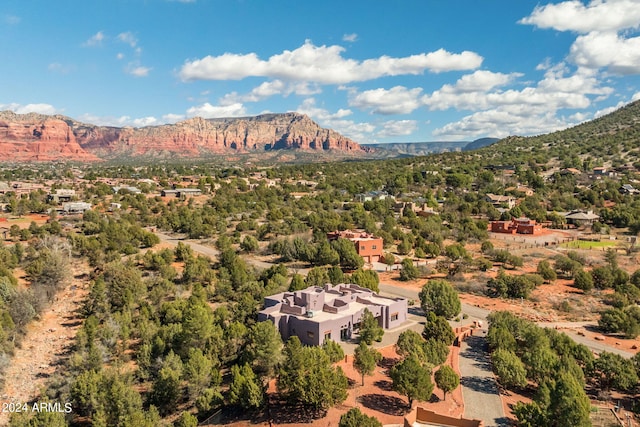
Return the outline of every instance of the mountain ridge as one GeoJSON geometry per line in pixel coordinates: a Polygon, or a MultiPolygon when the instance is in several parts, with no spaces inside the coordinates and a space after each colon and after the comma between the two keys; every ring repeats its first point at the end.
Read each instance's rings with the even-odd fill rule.
{"type": "Polygon", "coordinates": [[[45,115],[36,113],[18,114],[11,111],[1,111],[0,116],[0,152],[10,156],[17,153],[16,161],[68,159],[86,161],[135,156],[166,157],[205,157],[209,155],[277,150],[330,151],[347,154],[366,153],[373,151],[331,129],[321,127],[306,115],[294,112],[274,113],[248,117],[207,119],[195,117],[173,124],[158,125],[135,128],[129,127],[100,126],[81,122],[63,115],[45,115]],[[61,151],[57,159],[56,150],[61,151]],[[39,155],[44,151],[47,155],[39,155]]]}

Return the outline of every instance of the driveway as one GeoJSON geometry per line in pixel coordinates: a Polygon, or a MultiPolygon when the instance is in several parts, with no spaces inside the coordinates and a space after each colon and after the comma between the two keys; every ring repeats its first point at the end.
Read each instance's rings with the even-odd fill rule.
{"type": "Polygon", "coordinates": [[[486,340],[486,329],[476,330],[473,336],[468,337],[462,344],[459,356],[459,366],[461,374],[461,381],[464,403],[464,417],[483,420],[486,427],[506,427],[510,425],[509,419],[505,417],[501,399],[496,382],[492,372],[492,367],[486,340]]]}

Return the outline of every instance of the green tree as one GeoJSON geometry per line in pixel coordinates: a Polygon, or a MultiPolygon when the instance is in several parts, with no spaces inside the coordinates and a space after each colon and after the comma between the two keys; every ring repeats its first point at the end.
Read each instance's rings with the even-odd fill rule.
{"type": "Polygon", "coordinates": [[[171,351],[166,357],[159,372],[157,377],[153,383],[152,389],[150,395],[150,400],[159,410],[161,414],[166,415],[172,412],[175,408],[181,397],[182,391],[181,376],[182,378],[183,365],[179,357],[171,351]]]}
{"type": "Polygon", "coordinates": [[[362,340],[359,345],[355,350],[354,355],[353,365],[357,372],[361,373],[362,384],[364,387],[364,379],[365,375],[372,375],[378,362],[382,361],[382,356],[380,352],[370,347],[362,340]]]}
{"type": "Polygon", "coordinates": [[[424,345],[426,343],[420,334],[412,330],[404,330],[399,336],[395,346],[395,349],[398,354],[403,357],[413,357],[424,364],[426,358],[424,345]]]}
{"type": "Polygon", "coordinates": [[[527,383],[526,370],[525,366],[515,353],[507,349],[498,348],[491,354],[494,369],[499,381],[504,387],[509,388],[516,387],[520,388],[526,386],[527,383]]]}
{"type": "Polygon", "coordinates": [[[583,270],[578,270],[574,275],[574,281],[573,285],[577,288],[582,290],[586,293],[592,290],[594,286],[592,275],[590,273],[583,270]]]}
{"type": "Polygon", "coordinates": [[[443,365],[435,372],[434,377],[435,382],[438,388],[443,391],[443,400],[446,400],[446,394],[454,390],[459,386],[460,382],[460,378],[456,372],[448,365],[443,365]]]}
{"type": "Polygon", "coordinates": [[[281,367],[280,373],[278,377],[277,386],[279,392],[286,396],[288,400],[310,406],[316,409],[324,409],[344,401],[347,396],[348,381],[342,370],[338,367],[333,367],[327,353],[320,347],[302,347],[297,337],[291,337],[297,339],[290,339],[285,347],[285,360],[281,367]]]}
{"type": "Polygon", "coordinates": [[[365,342],[367,345],[371,345],[375,341],[381,341],[382,337],[384,334],[384,329],[379,325],[378,321],[366,307],[361,318],[359,332],[360,340],[365,342]]]}
{"type": "Polygon", "coordinates": [[[594,363],[594,376],[598,379],[602,390],[609,390],[613,388],[620,391],[631,391],[638,383],[638,376],[634,365],[632,361],[614,353],[602,351],[594,363]]]}
{"type": "Polygon", "coordinates": [[[258,250],[259,248],[258,240],[254,237],[250,235],[247,235],[242,241],[240,245],[241,249],[246,252],[254,252],[258,250]]]}
{"type": "Polygon", "coordinates": [[[444,343],[448,346],[452,345],[455,338],[455,334],[448,321],[442,316],[436,316],[433,312],[429,312],[426,317],[425,326],[423,332],[423,337],[428,340],[431,339],[444,343]]]}
{"type": "Polygon", "coordinates": [[[357,252],[355,246],[351,240],[340,238],[331,242],[331,246],[337,253],[339,257],[339,264],[344,268],[350,270],[355,270],[360,268],[364,265],[364,261],[361,256],[357,252]]]}
{"type": "Polygon", "coordinates": [[[426,367],[421,364],[414,357],[408,357],[394,366],[389,373],[393,383],[394,390],[408,398],[408,407],[411,408],[414,400],[428,401],[431,396],[434,386],[431,380],[431,371],[426,367]]]}
{"type": "Polygon", "coordinates": [[[198,418],[186,411],[181,413],[180,417],[173,423],[174,427],[197,427],[198,423],[198,418]]]}
{"type": "Polygon", "coordinates": [[[419,294],[422,309],[426,313],[432,312],[437,315],[450,319],[458,315],[461,310],[461,304],[458,294],[446,280],[431,280],[425,284],[419,294]]]}
{"type": "Polygon", "coordinates": [[[326,268],[322,267],[317,267],[310,269],[305,280],[307,287],[312,286],[316,286],[323,287],[325,284],[330,283],[329,277],[326,268]]]}
{"type": "Polygon", "coordinates": [[[272,322],[266,321],[254,324],[249,330],[247,346],[245,350],[246,358],[252,365],[255,369],[256,373],[268,377],[272,376],[275,368],[279,363],[281,359],[282,340],[280,334],[272,322]]]}
{"type": "Polygon", "coordinates": [[[307,287],[307,283],[305,281],[304,276],[301,275],[296,273],[292,277],[288,290],[291,291],[296,291],[305,289],[307,287]]]}
{"type": "Polygon", "coordinates": [[[238,405],[245,409],[252,409],[261,407],[264,401],[264,394],[259,379],[247,363],[241,366],[235,365],[231,366],[231,375],[232,379],[229,389],[229,402],[234,405],[238,405]]]}
{"type": "Polygon", "coordinates": [[[591,405],[582,385],[571,374],[561,371],[556,379],[555,384],[550,393],[550,403],[546,413],[551,427],[571,426],[582,427],[591,427],[590,413],[591,405]]]}
{"type": "Polygon", "coordinates": [[[379,292],[379,276],[375,270],[365,270],[359,269],[351,274],[350,278],[350,282],[362,287],[369,289],[377,293],[379,292]]]}
{"type": "Polygon", "coordinates": [[[410,258],[404,258],[401,264],[400,276],[400,280],[405,281],[409,281],[418,278],[419,272],[417,268],[413,262],[410,258]]]}
{"type": "Polygon", "coordinates": [[[351,409],[347,412],[341,416],[338,427],[382,427],[382,423],[375,418],[366,415],[361,412],[359,408],[356,407],[351,409]]]}
{"type": "Polygon", "coordinates": [[[392,253],[386,252],[384,255],[384,261],[388,268],[389,269],[393,268],[394,265],[396,260],[394,255],[392,253]]]}
{"type": "Polygon", "coordinates": [[[543,260],[538,263],[537,269],[537,273],[547,282],[552,282],[557,279],[557,275],[555,271],[547,260],[543,260]]]}
{"type": "Polygon", "coordinates": [[[329,357],[332,364],[338,362],[344,358],[344,352],[341,346],[336,342],[332,340],[328,339],[323,341],[322,347],[325,352],[329,357]]]}

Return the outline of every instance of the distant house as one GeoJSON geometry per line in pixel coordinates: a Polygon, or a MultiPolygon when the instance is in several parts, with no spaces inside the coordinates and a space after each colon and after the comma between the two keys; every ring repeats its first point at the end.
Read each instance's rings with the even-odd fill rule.
{"type": "Polygon", "coordinates": [[[57,189],[55,192],[48,195],[48,200],[52,201],[55,203],[69,202],[74,198],[76,194],[75,190],[71,189],[57,189]]]}
{"type": "Polygon", "coordinates": [[[408,304],[405,298],[382,297],[369,289],[360,287],[354,284],[341,284],[335,285],[327,284],[323,287],[313,286],[300,291],[279,293],[265,298],[264,307],[258,314],[258,321],[272,321],[285,341],[292,336],[297,336],[303,344],[319,346],[327,340],[347,340],[359,331],[360,324],[365,308],[369,310],[384,329],[396,328],[407,320],[408,304]]]}
{"type": "Polygon", "coordinates": [[[347,239],[354,243],[357,252],[367,263],[378,262],[383,258],[383,239],[365,232],[356,232],[349,230],[338,231],[327,233],[327,237],[330,241],[340,238],[347,239]]]}
{"type": "Polygon", "coordinates": [[[525,196],[531,196],[535,193],[534,190],[529,187],[524,185],[519,184],[516,186],[507,188],[506,191],[515,191],[520,193],[524,193],[525,196]]]}
{"type": "Polygon", "coordinates": [[[595,175],[606,175],[607,173],[607,169],[604,167],[595,167],[592,169],[592,173],[595,175]]]}
{"type": "Polygon", "coordinates": [[[113,186],[112,189],[114,193],[118,193],[121,190],[125,190],[130,193],[133,194],[140,194],[141,190],[136,187],[130,186],[113,186]]]}
{"type": "Polygon", "coordinates": [[[619,192],[622,194],[636,194],[640,193],[640,191],[636,189],[636,188],[629,184],[624,184],[619,188],[619,192]]]}
{"type": "Polygon", "coordinates": [[[488,193],[485,196],[485,201],[489,202],[495,207],[501,207],[506,206],[511,210],[516,204],[516,198],[512,196],[499,195],[488,193]]]}
{"type": "Polygon", "coordinates": [[[89,210],[93,207],[90,203],[82,202],[67,202],[62,204],[62,211],[67,214],[72,214],[83,213],[88,210],[89,210]]]}
{"type": "Polygon", "coordinates": [[[531,219],[525,217],[521,217],[510,221],[492,221],[490,224],[490,231],[495,233],[516,234],[525,234],[536,235],[542,232],[542,225],[531,219]]]}
{"type": "Polygon", "coordinates": [[[591,210],[587,211],[573,211],[563,214],[568,224],[573,224],[578,226],[583,225],[591,225],[600,218],[599,215],[595,214],[591,210]]]}
{"type": "Polygon", "coordinates": [[[201,190],[197,188],[178,188],[174,189],[165,189],[161,190],[161,197],[175,197],[179,198],[193,196],[198,196],[202,194],[201,190]]]}
{"type": "Polygon", "coordinates": [[[573,168],[564,168],[559,171],[560,176],[561,175],[581,175],[582,173],[579,169],[573,168]]]}
{"type": "Polygon", "coordinates": [[[373,201],[378,200],[384,200],[388,198],[395,199],[392,195],[389,194],[385,191],[371,191],[371,192],[356,194],[354,199],[359,202],[373,201]]]}

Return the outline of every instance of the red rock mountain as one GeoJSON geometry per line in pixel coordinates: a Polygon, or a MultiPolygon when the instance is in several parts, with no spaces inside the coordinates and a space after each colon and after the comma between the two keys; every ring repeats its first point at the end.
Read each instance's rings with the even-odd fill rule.
{"type": "Polygon", "coordinates": [[[176,124],[135,128],[104,127],[81,123],[63,116],[47,116],[35,114],[21,115],[6,111],[0,113],[0,153],[6,153],[6,157],[15,157],[15,161],[69,159],[85,161],[130,156],[164,156],[197,157],[215,154],[244,153],[269,150],[294,149],[309,151],[322,151],[329,150],[345,153],[364,153],[370,150],[332,130],[322,128],[306,115],[296,113],[268,114],[253,117],[214,119],[192,118],[176,124]]]}
{"type": "Polygon", "coordinates": [[[0,161],[14,161],[18,162],[64,160],[93,161],[100,160],[95,155],[86,151],[79,145],[71,127],[61,116],[46,116],[32,113],[22,115],[3,110],[0,114],[0,161]]]}

